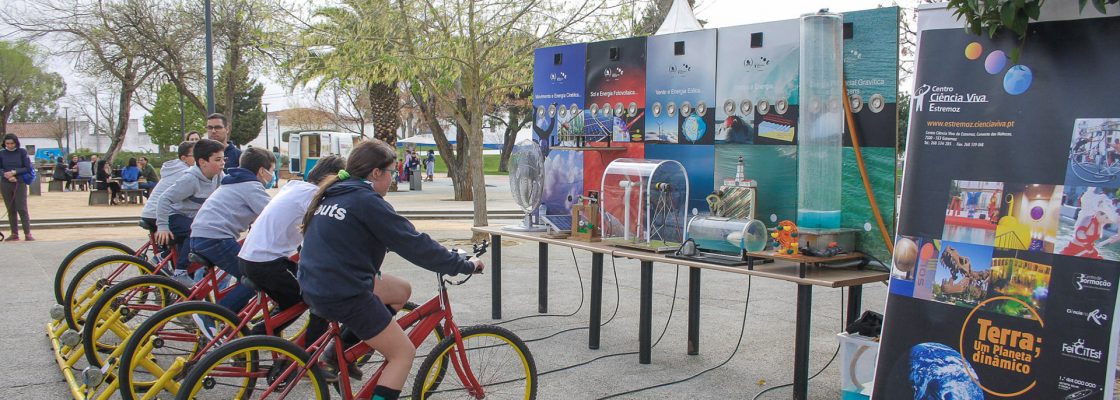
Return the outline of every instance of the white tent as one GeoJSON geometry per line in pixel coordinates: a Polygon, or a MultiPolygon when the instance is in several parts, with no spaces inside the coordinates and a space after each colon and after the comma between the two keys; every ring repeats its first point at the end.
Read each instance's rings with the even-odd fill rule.
{"type": "Polygon", "coordinates": [[[674,0],[669,12],[664,21],[655,34],[658,35],[685,32],[703,29],[700,23],[695,16],[694,12],[687,0],[674,0]]]}

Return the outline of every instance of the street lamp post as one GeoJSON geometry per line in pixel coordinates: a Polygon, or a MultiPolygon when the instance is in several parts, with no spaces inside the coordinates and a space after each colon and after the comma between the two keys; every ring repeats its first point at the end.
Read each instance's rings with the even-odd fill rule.
{"type": "Polygon", "coordinates": [[[214,85],[213,72],[213,55],[212,32],[211,14],[212,14],[211,0],[204,0],[205,16],[205,62],[206,76],[207,114],[215,113],[214,85]]]}
{"type": "Polygon", "coordinates": [[[268,109],[269,103],[263,103],[265,114],[265,118],[264,122],[265,128],[266,150],[271,150],[269,143],[270,138],[269,131],[269,126],[268,109]]]}
{"type": "Polygon", "coordinates": [[[64,111],[65,117],[64,128],[66,136],[66,149],[65,154],[68,156],[70,153],[70,132],[68,122],[69,122],[68,113],[68,107],[64,105],[64,111]]]}

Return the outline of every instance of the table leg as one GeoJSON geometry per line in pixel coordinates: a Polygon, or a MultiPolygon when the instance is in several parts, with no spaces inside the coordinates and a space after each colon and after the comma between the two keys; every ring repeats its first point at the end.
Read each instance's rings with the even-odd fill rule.
{"type": "Polygon", "coordinates": [[[651,330],[652,308],[652,295],[653,261],[641,261],[640,296],[639,327],[639,364],[651,364],[651,330]]]}
{"type": "Polygon", "coordinates": [[[603,259],[604,255],[601,253],[592,253],[591,286],[590,314],[589,329],[589,349],[599,349],[600,343],[601,321],[603,269],[603,259]]]}
{"type": "Polygon", "coordinates": [[[541,242],[538,245],[539,282],[538,283],[538,309],[539,313],[548,313],[548,244],[541,242]]]}
{"type": "Polygon", "coordinates": [[[748,270],[754,270],[755,262],[755,258],[753,257],[748,256],[747,259],[747,264],[748,270]]]}
{"type": "Polygon", "coordinates": [[[687,355],[697,355],[699,351],[700,308],[701,272],[701,268],[690,267],[689,272],[689,295],[687,339],[687,355]]]}
{"type": "Polygon", "coordinates": [[[860,313],[862,306],[862,284],[848,287],[847,315],[846,324],[850,324],[855,321],[860,317],[860,313]]]}
{"type": "Polygon", "coordinates": [[[807,400],[809,365],[809,354],[811,315],[812,285],[798,285],[796,318],[795,351],[794,367],[793,400],[807,400]]]}
{"type": "Polygon", "coordinates": [[[496,234],[491,234],[491,263],[490,270],[492,289],[491,288],[492,304],[492,319],[502,319],[501,292],[501,236],[496,234]]]}

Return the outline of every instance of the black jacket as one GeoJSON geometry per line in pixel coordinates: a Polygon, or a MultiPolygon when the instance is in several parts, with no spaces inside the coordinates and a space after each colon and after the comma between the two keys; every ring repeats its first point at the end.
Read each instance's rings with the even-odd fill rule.
{"type": "Polygon", "coordinates": [[[322,299],[340,299],[355,296],[372,290],[375,276],[380,269],[387,251],[396,252],[411,263],[432,271],[451,275],[473,272],[474,264],[445,248],[425,234],[417,232],[409,221],[395,212],[391,205],[364,180],[352,178],[330,186],[307,226],[300,258],[298,278],[303,294],[322,299]]]}

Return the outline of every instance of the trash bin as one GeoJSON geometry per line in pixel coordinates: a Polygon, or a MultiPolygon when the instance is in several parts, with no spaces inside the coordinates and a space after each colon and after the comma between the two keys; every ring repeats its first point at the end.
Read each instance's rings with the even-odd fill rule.
{"type": "Polygon", "coordinates": [[[877,355],[879,348],[879,342],[874,338],[843,332],[837,335],[840,345],[840,355],[841,400],[866,400],[870,398],[873,385],[877,355]]]}
{"type": "Polygon", "coordinates": [[[42,190],[41,186],[40,175],[36,173],[34,181],[29,185],[28,184],[30,191],[30,195],[37,196],[42,196],[42,190]]]}
{"type": "Polygon", "coordinates": [[[418,191],[422,190],[422,178],[418,171],[414,169],[409,175],[409,190],[414,191],[418,191]]]}

